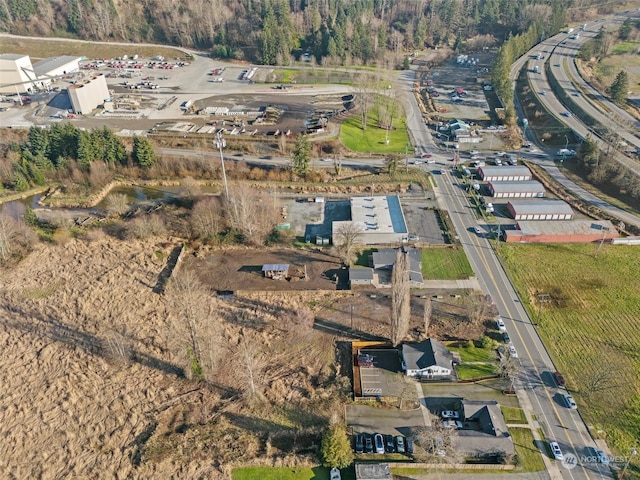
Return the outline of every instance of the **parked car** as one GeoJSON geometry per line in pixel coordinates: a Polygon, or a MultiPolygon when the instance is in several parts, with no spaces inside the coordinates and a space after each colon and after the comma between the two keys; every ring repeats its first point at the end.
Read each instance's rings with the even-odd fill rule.
{"type": "Polygon", "coordinates": [[[553,373],[553,377],[558,387],[565,387],[566,383],[564,378],[560,372],[557,371],[553,373]]]}
{"type": "Polygon", "coordinates": [[[496,320],[496,323],[499,331],[502,332],[506,332],[506,327],[504,321],[500,318],[502,317],[498,317],[496,320]]]}
{"type": "Polygon", "coordinates": [[[505,330],[502,335],[504,342],[504,343],[509,344],[511,341],[509,336],[507,332],[505,330]]]}
{"type": "Polygon", "coordinates": [[[474,233],[478,235],[482,235],[483,234],[483,230],[479,227],[475,226],[477,227],[473,227],[473,229],[474,233]]]}
{"type": "Polygon", "coordinates": [[[510,345],[509,348],[509,353],[512,358],[518,358],[518,354],[514,346],[512,345],[510,345]]]}
{"type": "Polygon", "coordinates": [[[341,480],[341,473],[339,469],[335,467],[333,467],[330,471],[330,480],[341,480]]]}
{"type": "Polygon", "coordinates": [[[453,420],[446,420],[442,423],[445,428],[454,428],[458,430],[460,430],[464,427],[461,421],[453,420]]]}
{"type": "Polygon", "coordinates": [[[562,397],[566,407],[570,409],[577,409],[577,405],[574,400],[572,396],[568,394],[563,394],[562,397]]]}
{"type": "Polygon", "coordinates": [[[386,434],[388,435],[384,435],[385,441],[385,448],[387,453],[394,453],[395,451],[394,437],[392,435],[386,434]]]}
{"type": "Polygon", "coordinates": [[[373,451],[373,442],[371,436],[367,434],[365,434],[365,447],[364,449],[365,453],[372,453],[373,451]]]}
{"type": "Polygon", "coordinates": [[[378,433],[374,435],[374,443],[375,453],[378,454],[384,454],[385,452],[383,435],[378,433]]]}
{"type": "Polygon", "coordinates": [[[414,452],[414,443],[412,439],[411,438],[407,438],[406,441],[406,453],[410,455],[412,455],[414,452]]]}
{"type": "Polygon", "coordinates": [[[553,457],[557,460],[563,460],[563,455],[558,443],[554,441],[550,441],[549,444],[553,457]]]}
{"type": "Polygon", "coordinates": [[[402,436],[396,436],[395,439],[396,445],[396,449],[397,453],[405,454],[405,446],[404,437],[402,436]]]}
{"type": "Polygon", "coordinates": [[[447,419],[459,419],[459,413],[456,411],[447,410],[441,412],[441,418],[446,420],[447,419]]]}

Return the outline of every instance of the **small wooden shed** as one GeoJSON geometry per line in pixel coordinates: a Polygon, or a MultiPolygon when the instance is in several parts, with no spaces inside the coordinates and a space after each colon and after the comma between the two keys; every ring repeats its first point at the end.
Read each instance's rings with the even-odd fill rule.
{"type": "Polygon", "coordinates": [[[266,278],[270,278],[275,280],[286,279],[288,276],[290,265],[288,264],[264,264],[262,267],[262,272],[266,278]]]}

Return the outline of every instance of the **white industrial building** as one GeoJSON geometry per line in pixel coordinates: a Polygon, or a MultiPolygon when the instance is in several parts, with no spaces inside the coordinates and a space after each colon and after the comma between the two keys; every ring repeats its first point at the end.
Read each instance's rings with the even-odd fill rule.
{"type": "Polygon", "coordinates": [[[533,180],[529,181],[506,181],[488,182],[488,188],[491,194],[495,198],[523,198],[544,197],[545,193],[544,187],[540,182],[533,180]]]}
{"type": "Polygon", "coordinates": [[[33,87],[33,81],[35,77],[29,56],[18,54],[5,53],[0,55],[0,93],[6,94],[9,93],[15,94],[30,91],[33,87]]]}
{"type": "Polygon", "coordinates": [[[532,180],[532,175],[529,169],[525,166],[483,166],[478,168],[478,173],[481,179],[488,182],[507,181],[528,181],[532,180]]]}
{"type": "Polygon", "coordinates": [[[407,236],[407,228],[399,197],[395,195],[382,196],[354,197],[350,199],[351,221],[337,221],[332,223],[332,238],[334,245],[343,243],[343,231],[357,232],[357,238],[355,243],[369,245],[397,243],[401,243],[403,238],[407,236]]]}
{"type": "Polygon", "coordinates": [[[571,220],[574,214],[569,204],[561,200],[555,199],[544,199],[546,200],[512,201],[508,202],[507,207],[512,217],[516,220],[571,220]]]}
{"type": "Polygon", "coordinates": [[[90,78],[77,83],[68,87],[68,92],[74,114],[89,114],[96,108],[104,103],[110,96],[105,77],[103,74],[97,74],[90,78]]]}
{"type": "Polygon", "coordinates": [[[82,58],[74,56],[58,56],[41,60],[33,64],[33,70],[37,76],[45,85],[51,82],[52,77],[60,77],[75,72],[79,71],[79,64],[82,58]]]}

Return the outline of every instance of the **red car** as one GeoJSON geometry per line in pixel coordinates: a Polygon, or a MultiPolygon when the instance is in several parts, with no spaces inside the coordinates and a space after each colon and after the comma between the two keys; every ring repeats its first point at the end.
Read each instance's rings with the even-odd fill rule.
{"type": "Polygon", "coordinates": [[[558,387],[564,387],[565,385],[565,380],[562,375],[561,373],[556,371],[556,372],[553,373],[553,377],[558,387]]]}
{"type": "Polygon", "coordinates": [[[427,153],[426,153],[422,155],[421,154],[421,158],[426,158],[424,159],[432,158],[432,155],[427,153]]]}

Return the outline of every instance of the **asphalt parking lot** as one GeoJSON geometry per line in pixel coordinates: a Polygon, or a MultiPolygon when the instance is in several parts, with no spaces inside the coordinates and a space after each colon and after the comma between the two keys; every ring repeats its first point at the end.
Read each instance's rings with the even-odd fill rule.
{"type": "Polygon", "coordinates": [[[437,245],[446,244],[446,237],[440,225],[437,213],[435,209],[436,205],[436,201],[414,198],[402,198],[402,205],[410,234],[419,236],[419,242],[437,245]]]}

